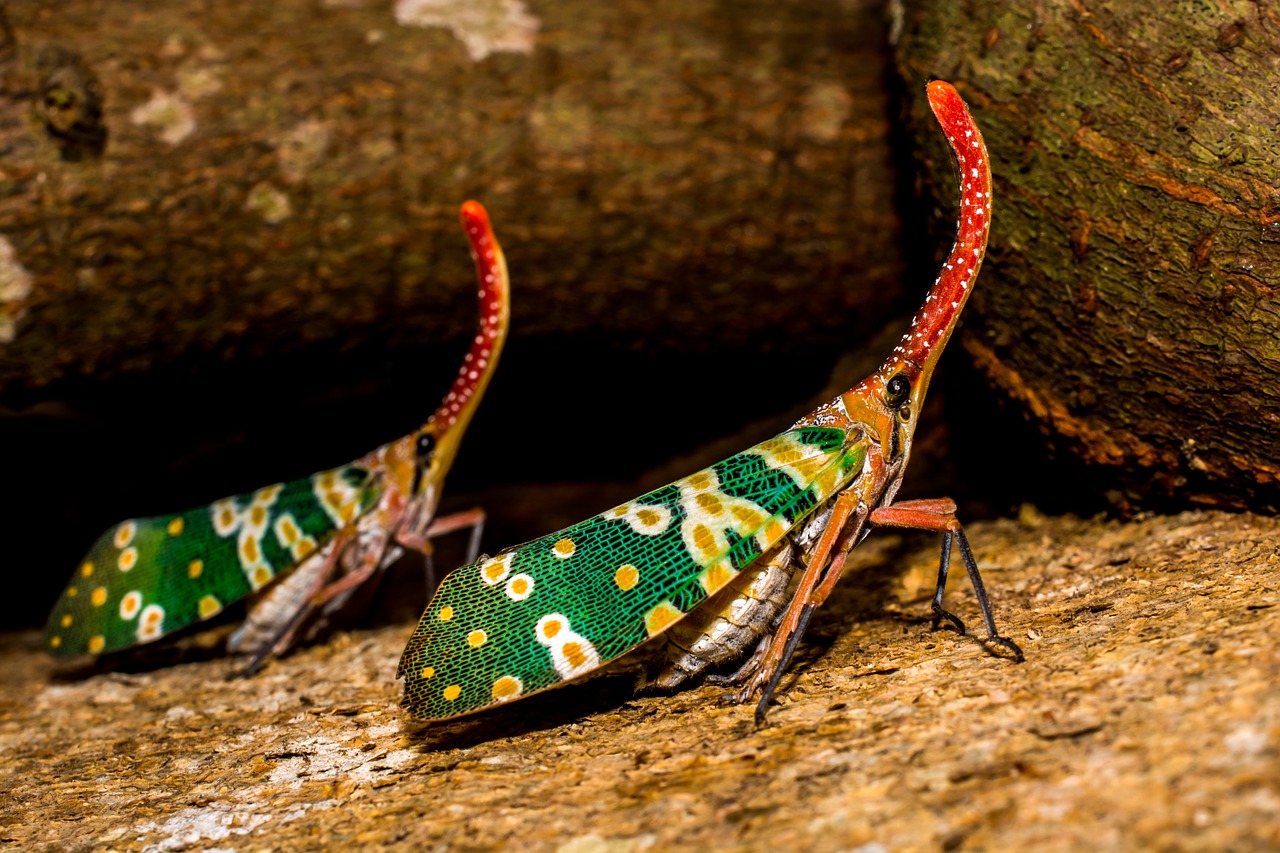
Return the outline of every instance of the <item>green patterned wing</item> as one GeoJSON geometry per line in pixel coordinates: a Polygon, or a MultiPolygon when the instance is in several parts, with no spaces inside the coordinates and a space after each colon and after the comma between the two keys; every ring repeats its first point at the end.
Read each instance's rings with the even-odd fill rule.
{"type": "Polygon", "coordinates": [[[348,525],[377,503],[382,487],[381,478],[363,467],[346,466],[215,502],[210,505],[180,513],[124,521],[106,531],[92,547],[55,606],[47,623],[45,648],[53,655],[97,654],[149,642],[217,614],[228,605],[260,589],[320,549],[338,528],[348,525]]]}
{"type": "Polygon", "coordinates": [[[668,628],[731,579],[863,471],[865,440],[839,429],[808,427],[791,430],[711,467],[571,527],[454,571],[444,580],[403,653],[397,676],[405,678],[405,705],[415,716],[436,720],[469,713],[586,675],[668,628]]]}

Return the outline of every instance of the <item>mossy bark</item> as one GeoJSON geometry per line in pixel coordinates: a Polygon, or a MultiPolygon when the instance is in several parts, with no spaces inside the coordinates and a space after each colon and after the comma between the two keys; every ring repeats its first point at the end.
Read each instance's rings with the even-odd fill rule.
{"type": "MultiPolygon", "coordinates": [[[[903,6],[898,54],[901,72],[913,87],[931,75],[954,80],[973,108],[991,152],[996,191],[991,250],[968,317],[965,344],[983,372],[1041,428],[1060,453],[1090,465],[1094,483],[1123,507],[1202,504],[1275,510],[1280,506],[1280,138],[1280,105],[1275,96],[1275,58],[1280,51],[1280,19],[1272,3],[1166,4],[1159,11],[1120,2],[1053,4],[924,2],[903,6]]],[[[941,198],[954,178],[918,106],[919,143],[935,149],[930,181],[941,198]]]]}

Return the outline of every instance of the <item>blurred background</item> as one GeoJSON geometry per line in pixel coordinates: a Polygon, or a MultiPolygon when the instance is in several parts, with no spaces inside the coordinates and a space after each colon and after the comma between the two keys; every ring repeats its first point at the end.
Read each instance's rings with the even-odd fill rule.
{"type": "MultiPolygon", "coordinates": [[[[1267,4],[1174,4],[1160,19],[1140,9],[986,3],[501,0],[280,0],[271,4],[16,2],[0,5],[0,444],[5,494],[3,567],[16,594],[0,597],[0,626],[39,625],[82,554],[105,527],[121,519],[173,511],[343,463],[418,426],[445,393],[475,327],[474,276],[456,212],[468,197],[486,204],[511,269],[513,307],[510,343],[449,480],[442,511],[484,506],[488,552],[552,531],[747,447],[865,376],[895,345],[952,241],[956,193],[951,162],[922,95],[929,78],[954,81],[985,133],[996,182],[990,257],[922,418],[903,497],[956,496],[965,520],[1011,514],[1027,503],[1049,513],[1172,511],[1203,505],[1274,513],[1277,506],[1280,344],[1280,107],[1273,96],[1280,22],[1267,4]]],[[[461,542],[441,543],[442,568],[461,560],[461,542]]],[[[399,598],[412,619],[424,603],[417,592],[399,598]]],[[[421,584],[410,567],[396,583],[421,584]]]]}

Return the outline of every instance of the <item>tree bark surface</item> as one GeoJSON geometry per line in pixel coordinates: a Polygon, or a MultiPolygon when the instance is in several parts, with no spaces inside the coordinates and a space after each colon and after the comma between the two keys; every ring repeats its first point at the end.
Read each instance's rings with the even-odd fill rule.
{"type": "MultiPolygon", "coordinates": [[[[1280,142],[1280,103],[1275,96],[1280,18],[1274,2],[1168,3],[1157,13],[1142,5],[1111,2],[957,4],[924,0],[900,6],[898,57],[909,88],[932,76],[955,80],[976,114],[991,153],[996,188],[991,247],[967,322],[966,346],[983,372],[1043,430],[1060,454],[1086,463],[1093,483],[1122,507],[1202,504],[1275,510],[1280,506],[1280,142]]],[[[942,199],[954,177],[917,103],[918,140],[935,151],[930,181],[942,199]]]]}
{"type": "Polygon", "coordinates": [[[321,342],[407,344],[465,339],[474,325],[469,266],[456,209],[469,196],[487,204],[513,270],[515,335],[593,337],[630,345],[691,351],[829,340],[875,327],[894,298],[900,259],[884,85],[887,54],[877,5],[866,1],[743,4],[480,0],[475,3],[312,2],[123,4],[84,0],[53,5],[9,2],[0,63],[0,150],[4,151],[0,231],[0,398],[73,378],[135,374],[196,357],[233,361],[278,355],[321,342]]]}
{"type": "MultiPolygon", "coordinates": [[[[226,682],[236,662],[207,659],[210,634],[145,654],[131,673],[97,674],[54,669],[33,633],[0,638],[0,842],[22,849],[186,850],[360,848],[572,851],[715,850],[1036,850],[1040,851],[1275,850],[1280,838],[1280,521],[1264,517],[1203,511],[1126,523],[1040,516],[1028,507],[1019,518],[969,527],[1000,627],[1027,651],[1023,665],[989,656],[975,638],[929,631],[927,612],[937,567],[937,541],[877,532],[853,551],[845,579],[815,620],[763,729],[753,728],[751,707],[720,706],[724,688],[702,687],[666,696],[631,697],[629,679],[603,679],[554,690],[478,718],[431,726],[411,723],[399,709],[395,667],[410,624],[346,635],[275,662],[254,678],[226,682]]],[[[947,603],[973,626],[981,624],[967,582],[959,572],[947,603]]]]}

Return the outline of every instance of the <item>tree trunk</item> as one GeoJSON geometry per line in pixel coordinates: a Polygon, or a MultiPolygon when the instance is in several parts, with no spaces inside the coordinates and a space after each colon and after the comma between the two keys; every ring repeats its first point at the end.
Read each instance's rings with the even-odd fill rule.
{"type": "MultiPolygon", "coordinates": [[[[1280,106],[1275,93],[1275,57],[1280,51],[1280,17],[1273,3],[1174,4],[1157,12],[1135,3],[959,4],[921,0],[905,11],[898,50],[901,71],[913,90],[931,75],[955,81],[977,115],[991,153],[996,193],[991,249],[963,340],[982,370],[1037,423],[1061,454],[1089,465],[1094,484],[1126,507],[1193,503],[1274,511],[1280,506],[1280,283],[1280,106]]],[[[944,199],[953,177],[947,159],[924,117],[923,99],[913,102],[921,144],[933,147],[931,182],[944,199]]]]}

